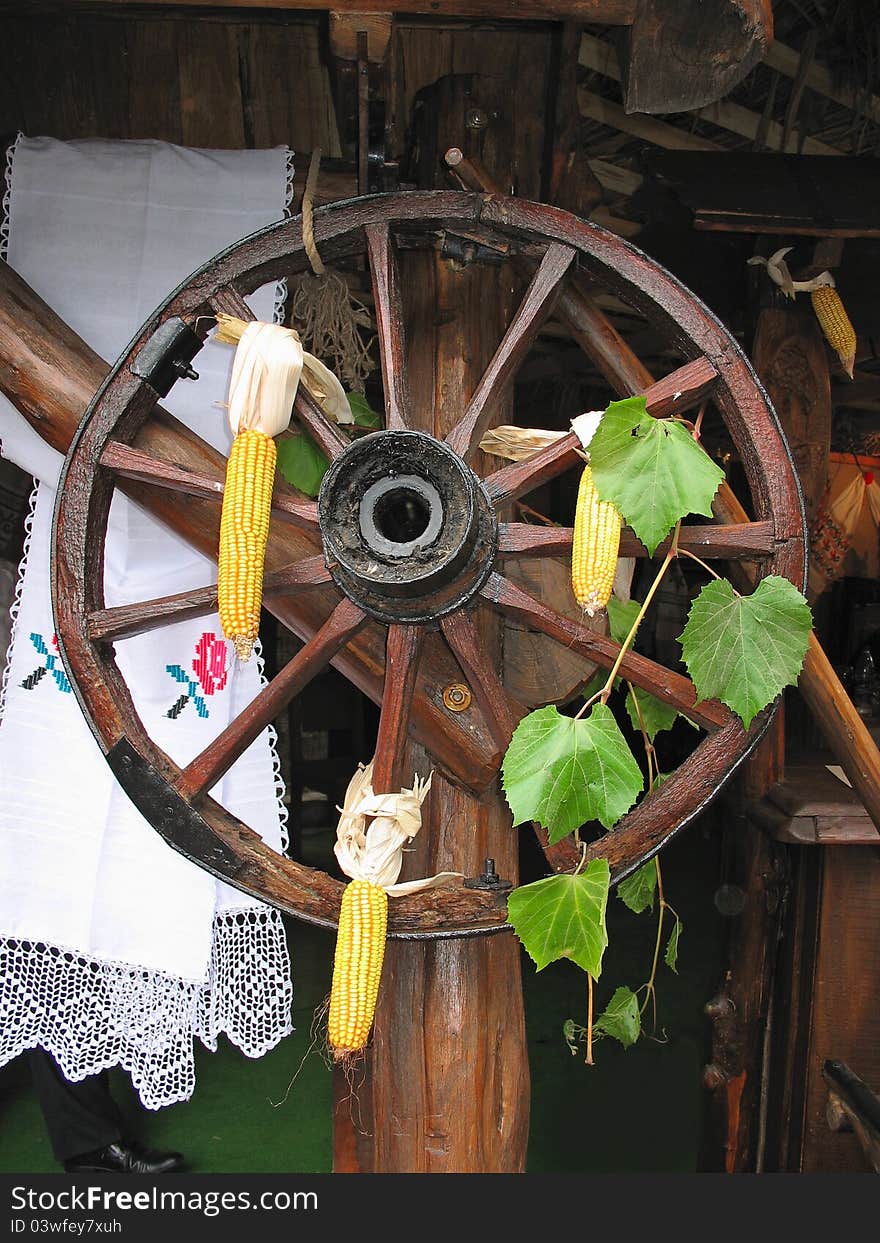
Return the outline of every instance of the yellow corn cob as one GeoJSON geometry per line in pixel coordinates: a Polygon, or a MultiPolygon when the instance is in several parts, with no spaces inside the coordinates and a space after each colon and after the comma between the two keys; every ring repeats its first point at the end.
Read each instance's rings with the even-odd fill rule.
{"type": "Polygon", "coordinates": [[[825,336],[832,348],[836,351],[847,374],[852,378],[857,343],[855,332],[836,289],[832,286],[823,285],[811,292],[811,298],[815,313],[825,336]]]}
{"type": "Polygon", "coordinates": [[[385,890],[365,880],[352,880],[343,891],[336,945],[328,1025],[328,1038],[337,1059],[361,1049],[366,1044],[373,1021],[385,948],[388,900],[385,890]]]}
{"type": "Polygon", "coordinates": [[[613,503],[600,500],[593,482],[591,468],[586,465],[580,481],[573,533],[572,564],[572,586],[576,600],[590,616],[607,605],[612,590],[617,563],[622,520],[619,512],[613,503]]]}
{"type": "Polygon", "coordinates": [[[275,441],[263,431],[245,429],[234,438],[228,462],[221,517],[218,569],[218,600],[220,620],[224,635],[233,641],[240,659],[245,662],[250,656],[259,628],[265,550],[267,541],[276,463],[275,441]]]}

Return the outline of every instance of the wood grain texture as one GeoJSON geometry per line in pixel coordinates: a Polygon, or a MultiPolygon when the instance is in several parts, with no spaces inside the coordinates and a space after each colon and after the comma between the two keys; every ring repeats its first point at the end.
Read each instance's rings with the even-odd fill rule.
{"type": "Polygon", "coordinates": [[[335,422],[328,418],[318,403],[301,382],[298,388],[294,401],[294,413],[296,417],[327,458],[332,461],[351,443],[335,422]]]}
{"type": "MultiPolygon", "coordinates": [[[[580,441],[573,431],[523,462],[516,462],[493,473],[484,482],[496,506],[500,506],[520,497],[582,460],[579,455],[580,441]]],[[[659,419],[688,409],[703,398],[711,388],[717,375],[715,368],[707,359],[700,359],[677,370],[644,391],[648,413],[659,419]]]]}
{"type": "Polygon", "coordinates": [[[510,323],[488,367],[481,378],[462,417],[446,438],[447,445],[466,460],[483,435],[493,414],[493,404],[504,386],[513,376],[533,344],[540,329],[552,311],[564,280],[575,258],[575,252],[566,246],[550,245],[534,274],[521,303],[510,323]]]}
{"type": "Polygon", "coordinates": [[[855,1136],[831,1132],[825,1116],[827,1089],[822,1077],[822,1062],[831,1057],[845,1062],[870,1085],[880,1084],[880,1046],[874,1035],[880,996],[880,952],[876,932],[880,909],[880,852],[875,848],[831,849],[822,851],[823,868],[817,968],[813,980],[811,1040],[808,1059],[804,1141],[800,1167],[803,1172],[856,1172],[870,1168],[855,1136]]]}
{"type": "MultiPolygon", "coordinates": [[[[735,558],[764,559],[773,551],[772,526],[769,522],[745,523],[722,527],[698,525],[682,526],[678,542],[681,549],[693,552],[706,559],[730,559],[735,558]]],[[[511,522],[499,524],[499,554],[510,555],[550,556],[571,555],[573,528],[511,522]]],[[[646,557],[648,552],[628,527],[621,532],[620,556],[646,557]]],[[[665,540],[655,549],[654,558],[664,557],[670,546],[670,540],[665,540]]]]}
{"type": "MultiPolygon", "coordinates": [[[[570,18],[585,22],[626,26],[633,21],[636,0],[546,0],[474,0],[444,0],[443,15],[453,17],[498,18],[508,20],[546,20],[570,18]]],[[[236,9],[308,10],[314,7],[309,0],[152,0],[153,7],[236,9]]],[[[390,0],[383,12],[403,12],[436,16],[435,0],[390,0]]],[[[363,0],[334,0],[334,10],[345,13],[362,11],[363,0]]],[[[143,5],[143,0],[106,0],[111,5],[121,7],[143,5]]],[[[71,7],[91,0],[67,0],[71,7]]]]}
{"type": "Polygon", "coordinates": [[[770,0],[731,0],[708,8],[698,0],[641,0],[629,33],[624,95],[627,112],[668,114],[693,110],[725,97],[762,58],[773,37],[773,18],[770,0]]]}
{"type": "Polygon", "coordinates": [[[408,397],[405,358],[406,351],[399,269],[395,248],[388,226],[376,224],[365,227],[365,231],[372,282],[385,400],[385,426],[389,431],[407,428],[408,397]]]}
{"type": "MultiPolygon", "coordinates": [[[[218,600],[217,585],[208,586],[132,604],[97,610],[89,614],[86,620],[88,637],[93,640],[112,641],[151,631],[166,625],[216,612],[218,600]]],[[[329,585],[332,580],[322,557],[317,556],[297,562],[266,575],[263,582],[263,598],[266,599],[295,587],[300,590],[315,586],[329,585]]]]}
{"type": "Polygon", "coordinates": [[[233,148],[246,146],[239,66],[238,26],[207,22],[181,22],[178,34],[178,54],[181,126],[183,143],[200,149],[216,146],[218,133],[222,133],[233,148]]]}
{"type": "Polygon", "coordinates": [[[372,787],[375,793],[396,793],[401,789],[412,785],[413,775],[407,772],[405,753],[406,741],[419,662],[425,633],[423,627],[411,625],[391,625],[388,629],[385,662],[385,677],[373,769],[372,787]]]}
{"type": "MultiPolygon", "coordinates": [[[[226,485],[224,480],[202,474],[115,441],[108,441],[100,459],[101,466],[122,478],[185,494],[191,497],[221,499],[226,485]]],[[[281,485],[273,492],[272,507],[280,519],[300,528],[314,532],[318,530],[317,505],[300,494],[291,495],[292,490],[281,485]]]]}
{"type": "MultiPolygon", "coordinates": [[[[518,618],[584,655],[605,669],[611,670],[621,648],[613,639],[597,632],[592,632],[533,598],[511,581],[493,572],[482,590],[481,595],[504,613],[518,618]]],[[[716,730],[728,724],[731,718],[730,710],[714,701],[697,701],[693,685],[689,680],[630,650],[619,668],[623,677],[684,714],[704,729],[716,730]]]]}
{"type": "Polygon", "coordinates": [[[810,305],[787,308],[764,308],[759,314],[752,351],[754,365],[769,394],[791,449],[803,492],[808,526],[811,524],[826,484],[831,434],[832,409],[829,368],[824,339],[810,305]]]}

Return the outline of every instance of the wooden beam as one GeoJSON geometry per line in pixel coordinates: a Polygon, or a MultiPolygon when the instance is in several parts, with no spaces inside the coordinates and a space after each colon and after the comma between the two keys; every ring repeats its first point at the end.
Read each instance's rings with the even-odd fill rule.
{"type": "Polygon", "coordinates": [[[627,114],[622,106],[593,93],[581,87],[578,92],[578,101],[582,116],[611,128],[630,134],[654,145],[671,150],[708,152],[724,150],[721,146],[709,139],[697,136],[668,124],[640,114],[627,114]]]}
{"type": "MultiPolygon", "coordinates": [[[[836,85],[829,69],[824,65],[813,60],[804,76],[804,86],[819,95],[853,111],[859,111],[876,124],[880,124],[880,97],[873,94],[865,98],[857,97],[855,92],[847,87],[836,85]]],[[[802,58],[799,52],[775,41],[767,51],[763,60],[764,64],[791,79],[797,79],[802,58]]]]}
{"type": "MultiPolygon", "coordinates": [[[[637,6],[636,0],[442,0],[442,14],[444,18],[457,17],[514,20],[573,20],[584,23],[624,26],[632,24],[637,6]]],[[[149,8],[200,8],[248,10],[315,10],[314,0],[149,0],[149,8]]],[[[439,16],[441,6],[434,0],[386,0],[381,12],[439,16]]],[[[333,7],[335,11],[348,13],[370,11],[370,0],[335,0],[333,7]]],[[[107,0],[106,7],[144,8],[144,0],[107,0]]],[[[94,7],[90,0],[62,0],[65,8],[94,7]]]]}
{"type": "Polygon", "coordinates": [[[700,230],[828,237],[880,237],[880,220],[874,206],[880,196],[880,168],[874,160],[849,157],[829,158],[749,152],[726,152],[723,157],[706,155],[697,158],[685,151],[668,152],[650,151],[643,155],[646,171],[671,192],[694,214],[694,226],[700,230]]]}
{"type": "Polygon", "coordinates": [[[615,193],[627,196],[633,195],[641,186],[644,178],[639,174],[620,167],[608,161],[597,159],[590,159],[589,163],[593,172],[603,189],[615,193]]]}
{"type": "MultiPolygon", "coordinates": [[[[759,114],[728,100],[719,100],[696,111],[694,115],[720,128],[754,141],[763,121],[759,114]]],[[[621,81],[622,75],[615,45],[588,34],[582,34],[579,64],[615,81],[621,81]]],[[[776,152],[782,150],[784,127],[772,120],[766,128],[765,145],[776,152]]],[[[809,137],[803,145],[803,152],[807,154],[842,156],[842,151],[809,137]]],[[[676,144],[671,141],[663,141],[663,130],[656,130],[657,138],[652,138],[650,126],[638,135],[657,145],[674,148],[676,144]]],[[[793,153],[799,153],[797,135],[791,134],[788,141],[787,150],[793,153]]],[[[635,118],[621,108],[622,115],[631,121],[636,119],[644,121],[643,117],[635,118]]],[[[707,140],[699,139],[708,146],[693,149],[710,149],[716,145],[707,140]]],[[[615,126],[627,132],[638,132],[619,125],[615,126]]],[[[674,127],[677,133],[687,133],[674,127]]],[[[597,176],[602,180],[598,170],[594,169],[597,176]]]]}

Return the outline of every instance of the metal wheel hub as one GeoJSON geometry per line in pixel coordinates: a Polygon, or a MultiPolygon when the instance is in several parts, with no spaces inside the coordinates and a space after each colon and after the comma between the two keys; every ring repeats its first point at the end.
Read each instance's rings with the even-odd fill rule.
{"type": "Polygon", "coordinates": [[[338,456],[325,475],[318,500],[318,513],[326,562],[336,583],[343,593],[378,620],[390,622],[430,622],[460,607],[480,589],[492,567],[497,546],[497,522],[486,491],[474,472],[446,445],[423,432],[385,431],[362,437],[338,456]]]}

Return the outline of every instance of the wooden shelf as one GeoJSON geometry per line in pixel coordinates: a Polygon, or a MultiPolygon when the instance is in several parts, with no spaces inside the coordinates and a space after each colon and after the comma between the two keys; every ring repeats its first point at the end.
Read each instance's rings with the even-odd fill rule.
{"type": "Polygon", "coordinates": [[[786,767],[785,779],[772,786],[766,797],[750,804],[749,816],[779,841],[795,845],[859,846],[880,845],[880,835],[854,790],[836,777],[822,764],[805,766],[786,767]]]}

